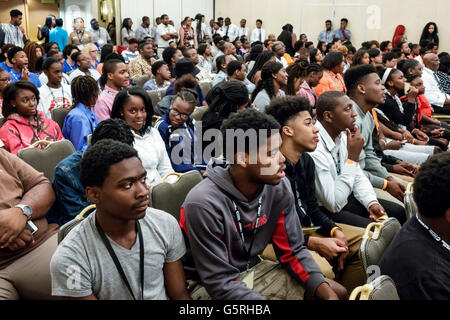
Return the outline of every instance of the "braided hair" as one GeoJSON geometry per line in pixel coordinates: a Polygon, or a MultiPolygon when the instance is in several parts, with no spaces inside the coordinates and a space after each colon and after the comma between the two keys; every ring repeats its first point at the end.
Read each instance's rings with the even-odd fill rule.
{"type": "Polygon", "coordinates": [[[273,75],[278,73],[283,67],[281,63],[269,61],[262,67],[261,72],[261,79],[258,83],[252,94],[251,100],[254,101],[259,92],[265,89],[271,100],[275,96],[275,92],[273,75]]]}
{"type": "Polygon", "coordinates": [[[287,68],[288,78],[288,80],[286,90],[286,94],[289,95],[296,95],[295,88],[295,83],[296,79],[300,78],[303,79],[306,77],[307,73],[307,68],[309,64],[307,60],[303,59],[300,59],[302,60],[299,60],[295,63],[287,68]]]}
{"type": "Polygon", "coordinates": [[[73,100],[73,106],[76,107],[79,103],[83,103],[87,107],[89,108],[94,105],[96,100],[97,100],[99,91],[97,82],[93,78],[89,76],[79,76],[74,78],[71,84],[71,92],[73,100]]]}

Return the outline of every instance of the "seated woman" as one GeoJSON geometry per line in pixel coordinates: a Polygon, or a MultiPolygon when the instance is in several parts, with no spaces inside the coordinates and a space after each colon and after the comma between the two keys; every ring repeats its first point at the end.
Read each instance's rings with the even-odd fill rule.
{"type": "Polygon", "coordinates": [[[37,110],[37,106],[39,102],[39,90],[30,82],[20,80],[7,86],[3,93],[3,107],[2,111],[3,115],[7,120],[4,125],[0,128],[0,140],[4,143],[4,148],[14,154],[40,140],[55,141],[60,140],[64,138],[57,123],[50,119],[44,117],[43,113],[37,110]]]}
{"type": "Polygon", "coordinates": [[[318,98],[323,92],[330,91],[340,91],[346,93],[347,91],[344,80],[342,76],[345,64],[344,57],[343,53],[339,51],[331,51],[326,55],[321,64],[324,70],[323,75],[319,83],[314,89],[318,98]]]}
{"type": "Polygon", "coordinates": [[[195,90],[189,89],[183,89],[175,95],[170,109],[166,113],[154,126],[159,132],[165,144],[167,152],[175,172],[186,172],[195,170],[203,172],[206,168],[206,164],[203,160],[201,154],[195,155],[195,146],[197,139],[194,124],[190,118],[196,106],[196,102],[198,98],[195,90]],[[178,151],[172,154],[175,147],[178,151]]]}
{"type": "MultiPolygon", "coordinates": [[[[165,95],[156,105],[154,108],[154,113],[158,116],[162,116],[169,110],[173,100],[175,96],[181,89],[186,88],[195,90],[198,84],[198,80],[191,74],[187,74],[180,77],[176,82],[174,86],[173,94],[169,95],[165,95]]],[[[158,95],[161,93],[158,89],[158,95]]]]}
{"type": "Polygon", "coordinates": [[[71,85],[73,104],[73,109],[68,114],[65,119],[62,131],[65,138],[71,141],[77,151],[84,149],[87,145],[87,137],[92,134],[98,124],[98,120],[93,110],[99,95],[99,91],[97,83],[91,76],[79,76],[74,78],[71,85]]]}
{"type": "Polygon", "coordinates": [[[72,82],[74,78],[75,78],[79,76],[88,76],[92,77],[95,81],[98,81],[101,75],[98,72],[95,68],[93,70],[91,67],[91,60],[89,56],[84,54],[80,52],[76,52],[72,55],[72,59],[73,59],[77,62],[78,68],[71,72],[69,78],[70,82],[72,82]]]}
{"type": "Polygon", "coordinates": [[[143,165],[147,172],[147,178],[148,184],[153,185],[159,183],[166,174],[173,172],[170,160],[166,150],[165,144],[161,137],[159,132],[151,126],[152,121],[153,111],[152,103],[150,98],[144,89],[136,87],[123,89],[116,95],[112,109],[111,116],[112,119],[119,118],[124,120],[131,128],[134,138],[134,148],[137,150],[143,165]]]}
{"type": "Polygon", "coordinates": [[[450,55],[444,55],[440,57],[440,62],[438,71],[435,72],[439,85],[440,89],[446,94],[450,95],[450,55]]]}
{"type": "Polygon", "coordinates": [[[314,88],[318,85],[320,81],[323,76],[323,69],[320,65],[315,63],[312,63],[306,66],[306,75],[304,81],[301,85],[300,90],[295,95],[300,96],[306,98],[309,102],[310,108],[310,112],[314,119],[316,119],[316,112],[317,96],[314,90],[314,88]]]}
{"type": "Polygon", "coordinates": [[[85,55],[89,57],[91,65],[90,68],[93,69],[97,70],[97,67],[99,63],[98,58],[98,49],[96,45],[92,43],[90,43],[85,46],[81,52],[85,55]]]}
{"type": "Polygon", "coordinates": [[[8,71],[0,67],[0,119],[3,118],[2,110],[3,102],[3,94],[4,90],[10,83],[10,77],[8,71]]]}
{"type": "Polygon", "coordinates": [[[275,61],[275,56],[273,52],[271,51],[265,51],[262,53],[257,57],[254,65],[250,72],[248,73],[247,78],[249,80],[256,85],[261,79],[261,70],[264,64],[269,61],[275,61]]]}
{"type": "Polygon", "coordinates": [[[306,69],[308,65],[308,61],[301,59],[303,60],[298,60],[292,65],[287,68],[286,71],[288,75],[288,79],[286,89],[286,95],[295,95],[299,91],[302,84],[303,83],[306,76],[306,69]]]}
{"type": "Polygon", "coordinates": [[[288,75],[282,64],[275,62],[267,62],[263,67],[261,71],[261,79],[258,83],[252,94],[252,101],[255,107],[258,111],[263,112],[265,107],[270,104],[271,99],[275,97],[284,97],[285,95],[284,91],[281,89],[287,85],[288,75]]]}
{"type": "Polygon", "coordinates": [[[368,50],[364,49],[359,49],[354,56],[352,66],[355,66],[363,64],[370,64],[370,56],[368,50]]]}

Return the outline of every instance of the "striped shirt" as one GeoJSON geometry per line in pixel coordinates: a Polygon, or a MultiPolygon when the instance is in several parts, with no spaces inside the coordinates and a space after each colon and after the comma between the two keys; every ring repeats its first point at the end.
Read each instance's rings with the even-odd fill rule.
{"type": "Polygon", "coordinates": [[[2,28],[5,33],[5,37],[4,44],[13,44],[22,48],[24,47],[23,35],[20,29],[19,30],[19,26],[15,26],[10,23],[6,24],[2,24],[2,28]]]}

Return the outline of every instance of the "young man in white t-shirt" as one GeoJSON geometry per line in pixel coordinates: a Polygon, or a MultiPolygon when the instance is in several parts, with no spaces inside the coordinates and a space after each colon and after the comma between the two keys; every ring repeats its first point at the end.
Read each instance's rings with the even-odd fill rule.
{"type": "Polygon", "coordinates": [[[169,47],[169,42],[173,40],[173,41],[177,42],[178,36],[178,34],[176,30],[173,26],[169,24],[169,19],[168,15],[164,14],[161,17],[161,24],[159,24],[156,30],[156,38],[158,45],[159,51],[162,52],[165,48],[169,47]]]}
{"type": "Polygon", "coordinates": [[[39,93],[40,97],[39,101],[38,110],[41,110],[46,118],[51,118],[51,112],[53,109],[60,108],[69,109],[72,105],[71,87],[62,81],[63,77],[62,68],[62,64],[56,58],[47,58],[43,64],[43,73],[47,76],[48,82],[39,88],[39,93]]]}
{"type": "Polygon", "coordinates": [[[186,286],[185,276],[181,259],[186,250],[182,234],[176,219],[168,213],[148,207],[149,201],[149,187],[146,182],[146,172],[135,149],[128,145],[114,140],[106,139],[96,143],[86,151],[81,162],[80,180],[90,201],[96,205],[96,211],[90,214],[86,219],[73,229],[59,245],[50,263],[52,282],[52,295],[67,298],[82,300],[145,300],[190,299],[186,286]]]}

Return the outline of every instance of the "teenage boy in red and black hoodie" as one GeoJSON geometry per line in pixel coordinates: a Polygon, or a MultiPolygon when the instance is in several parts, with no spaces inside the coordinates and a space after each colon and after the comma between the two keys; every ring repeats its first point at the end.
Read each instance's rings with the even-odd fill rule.
{"type": "Polygon", "coordinates": [[[296,211],[290,184],[284,173],[285,159],[279,149],[281,142],[278,123],[272,117],[252,109],[246,109],[230,116],[222,125],[223,142],[225,159],[212,159],[204,175],[205,179],[190,191],[181,209],[180,225],[184,233],[188,251],[184,259],[185,270],[188,279],[200,281],[190,292],[193,297],[204,288],[209,296],[215,299],[262,299],[266,298],[289,299],[315,298],[322,299],[343,299],[347,297],[347,291],[339,284],[324,277],[305,245],[300,223],[296,211]],[[272,244],[280,263],[260,259],[258,255],[262,253],[268,244],[272,244]]]}

